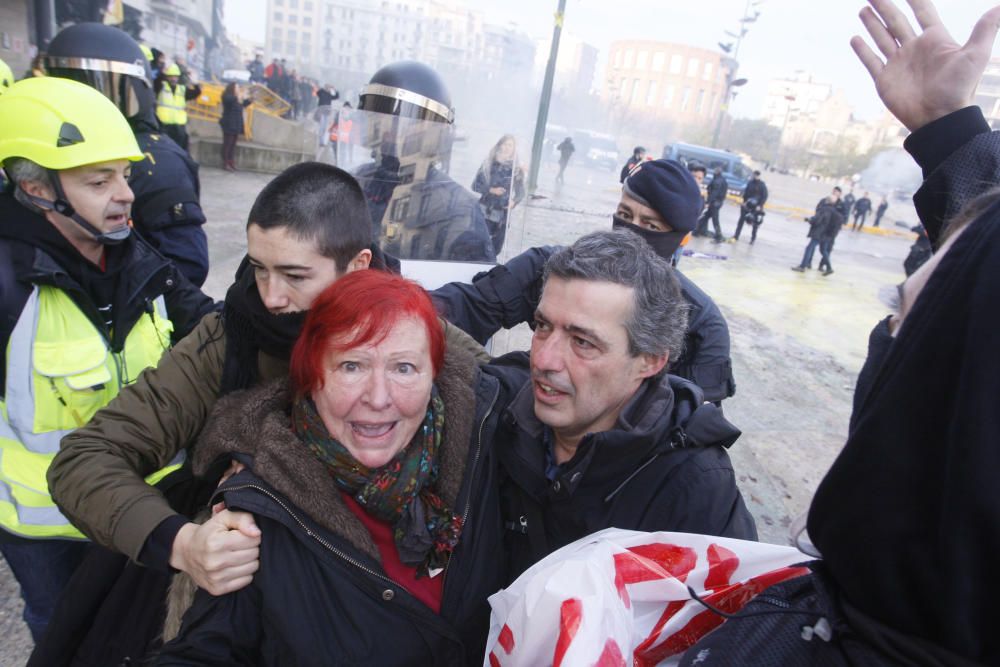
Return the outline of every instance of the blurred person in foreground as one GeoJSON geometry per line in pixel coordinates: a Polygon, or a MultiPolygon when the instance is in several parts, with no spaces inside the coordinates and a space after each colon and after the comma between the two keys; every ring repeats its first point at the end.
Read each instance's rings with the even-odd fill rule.
{"type": "Polygon", "coordinates": [[[965,46],[954,43],[929,0],[909,0],[921,29],[918,34],[893,2],[875,0],[860,15],[882,58],[857,36],[850,43],[872,77],[885,105],[911,132],[904,145],[923,170],[925,180],[913,199],[936,253],[903,284],[898,311],[878,324],[870,336],[868,357],[859,375],[846,445],[819,486],[808,514],[808,539],[800,539],[800,547],[823,559],[811,563],[812,575],[771,588],[685,654],[681,665],[886,665],[963,666],[1000,664],[1000,642],[992,620],[1000,590],[995,570],[1000,558],[1000,497],[996,490],[996,470],[1000,469],[1000,424],[995,416],[1000,387],[1000,354],[991,336],[1000,324],[1000,191],[1000,139],[972,103],[1000,25],[1000,6],[990,10],[977,22],[965,46]]]}
{"type": "Polygon", "coordinates": [[[199,591],[176,639],[164,646],[158,665],[404,664],[447,665],[481,664],[489,622],[488,596],[505,584],[493,443],[500,410],[498,380],[479,370],[476,356],[463,346],[449,346],[428,294],[414,282],[380,271],[356,271],[337,281],[314,301],[292,354],[289,380],[276,380],[220,400],[199,439],[194,471],[205,472],[217,457],[233,458],[247,467],[224,482],[214,496],[231,510],[251,511],[262,532],[259,570],[249,586],[220,597],[199,591]]]}
{"type": "MultiPolygon", "coordinates": [[[[0,161],[13,186],[0,195],[0,346],[4,353],[0,379],[0,549],[19,583],[25,603],[24,617],[36,642],[41,638],[61,593],[88,547],[83,535],[57,508],[44,477],[63,436],[84,425],[125,386],[135,383],[145,369],[154,366],[175,341],[186,335],[214,305],[169,262],[130,230],[129,213],[134,197],[128,185],[129,170],[143,156],[126,120],[109,100],[89,86],[55,77],[37,77],[18,82],[0,96],[0,161]]],[[[169,459],[146,474],[171,467],[169,459]]]]}
{"type": "Polygon", "coordinates": [[[502,136],[491,149],[486,159],[479,169],[472,185],[472,190],[481,195],[479,202],[491,237],[495,253],[499,256],[505,241],[510,211],[525,198],[524,169],[517,161],[516,141],[513,135],[506,134],[502,136]]]}
{"type": "Polygon", "coordinates": [[[173,261],[189,280],[200,287],[208,276],[209,262],[207,237],[203,228],[206,217],[200,205],[200,186],[198,166],[182,148],[161,131],[156,113],[152,74],[141,46],[126,33],[118,28],[97,23],[80,23],[61,30],[49,44],[44,60],[47,75],[74,80],[89,85],[108,97],[128,120],[145,159],[133,166],[129,184],[135,196],[131,218],[138,232],[162,254],[173,261]]]}

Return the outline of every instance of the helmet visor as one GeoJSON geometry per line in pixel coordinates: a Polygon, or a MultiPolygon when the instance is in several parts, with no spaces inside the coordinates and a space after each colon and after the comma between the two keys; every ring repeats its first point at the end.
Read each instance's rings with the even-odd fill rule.
{"type": "Polygon", "coordinates": [[[150,93],[151,86],[142,66],[114,61],[79,58],[47,57],[46,62],[46,70],[49,75],[78,81],[96,89],[113,102],[127,118],[135,117],[144,108],[139,95],[150,93]]]}
{"type": "Polygon", "coordinates": [[[405,118],[450,123],[454,121],[454,111],[446,105],[417,93],[400,88],[378,84],[369,84],[361,91],[359,108],[364,111],[368,111],[405,118]]]}

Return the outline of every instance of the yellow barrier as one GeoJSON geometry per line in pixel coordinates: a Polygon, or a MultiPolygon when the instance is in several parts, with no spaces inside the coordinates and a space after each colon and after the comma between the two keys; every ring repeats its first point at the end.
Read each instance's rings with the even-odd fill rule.
{"type": "MultiPolygon", "coordinates": [[[[263,113],[277,117],[283,117],[291,108],[291,104],[262,84],[253,84],[241,84],[244,95],[254,102],[246,108],[245,134],[248,141],[252,139],[253,120],[256,113],[263,113]]],[[[222,96],[227,84],[210,82],[204,82],[200,84],[201,94],[196,98],[187,102],[187,109],[189,116],[205,120],[218,122],[222,115],[222,96]]]]}

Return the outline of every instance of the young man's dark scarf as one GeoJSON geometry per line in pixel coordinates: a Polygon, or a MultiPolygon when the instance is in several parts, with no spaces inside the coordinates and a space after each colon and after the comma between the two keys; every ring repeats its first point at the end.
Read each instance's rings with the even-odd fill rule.
{"type": "MultiPolygon", "coordinates": [[[[227,292],[223,308],[222,321],[225,329],[226,349],[223,371],[220,387],[220,396],[253,386],[259,378],[258,354],[262,352],[277,359],[288,360],[304,323],[307,311],[273,315],[262,302],[256,284],[252,265],[245,257],[236,273],[234,282],[227,292]]],[[[370,268],[399,273],[399,261],[381,251],[378,247],[373,245],[370,268]]]]}

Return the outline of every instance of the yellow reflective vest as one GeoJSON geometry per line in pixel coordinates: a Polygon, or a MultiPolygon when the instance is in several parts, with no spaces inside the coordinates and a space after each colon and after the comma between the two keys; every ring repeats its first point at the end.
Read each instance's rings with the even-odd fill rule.
{"type": "MultiPolygon", "coordinates": [[[[35,285],[12,331],[6,351],[6,385],[0,407],[0,528],[27,538],[85,538],[58,510],[49,494],[45,475],[64,435],[87,422],[116,396],[122,386],[134,382],[143,369],[156,365],[170,343],[173,326],[167,315],[163,295],[152,302],[154,307],[138,320],[127,336],[122,351],[115,354],[99,330],[62,289],[46,285],[35,285]]],[[[146,479],[153,484],[179,465],[175,463],[146,479]]]]}
{"type": "Polygon", "coordinates": [[[178,84],[172,91],[168,83],[164,83],[158,96],[156,114],[161,124],[182,125],[187,125],[186,98],[185,100],[186,86],[178,84]]]}

